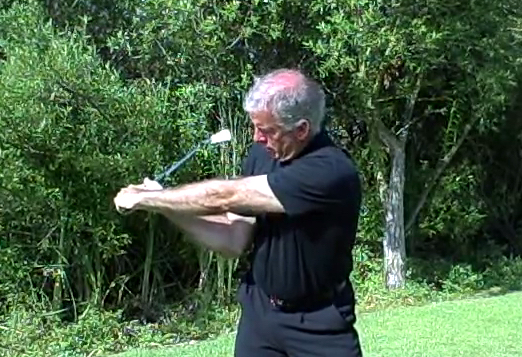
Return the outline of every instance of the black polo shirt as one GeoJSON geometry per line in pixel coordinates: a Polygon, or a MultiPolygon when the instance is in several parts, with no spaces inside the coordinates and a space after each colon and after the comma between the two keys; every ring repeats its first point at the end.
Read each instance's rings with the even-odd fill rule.
{"type": "Polygon", "coordinates": [[[256,216],[257,228],[255,232],[253,249],[249,258],[251,267],[248,276],[267,294],[283,299],[297,299],[323,292],[348,278],[353,268],[352,252],[357,228],[361,201],[361,185],[357,170],[349,155],[336,146],[325,132],[320,132],[298,156],[287,162],[280,162],[272,158],[262,145],[254,143],[243,163],[243,172],[244,176],[267,174],[269,185],[286,210],[284,214],[269,213],[256,216]]]}

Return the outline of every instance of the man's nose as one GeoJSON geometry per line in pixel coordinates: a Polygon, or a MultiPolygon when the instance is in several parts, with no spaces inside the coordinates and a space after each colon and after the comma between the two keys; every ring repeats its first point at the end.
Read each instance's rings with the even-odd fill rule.
{"type": "Polygon", "coordinates": [[[266,136],[263,135],[258,129],[254,129],[254,136],[253,140],[258,143],[266,143],[267,141],[266,136]]]}

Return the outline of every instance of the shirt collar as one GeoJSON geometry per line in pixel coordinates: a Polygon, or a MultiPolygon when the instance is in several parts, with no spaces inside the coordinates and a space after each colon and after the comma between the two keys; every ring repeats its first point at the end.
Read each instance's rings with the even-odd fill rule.
{"type": "Polygon", "coordinates": [[[285,161],[283,164],[291,163],[293,161],[307,154],[327,146],[333,146],[334,144],[332,140],[324,128],[312,138],[309,142],[297,155],[290,159],[285,161]]]}

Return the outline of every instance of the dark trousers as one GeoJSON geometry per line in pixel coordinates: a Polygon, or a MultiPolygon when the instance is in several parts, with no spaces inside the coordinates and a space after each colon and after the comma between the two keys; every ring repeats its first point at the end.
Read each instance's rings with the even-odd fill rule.
{"type": "Polygon", "coordinates": [[[274,305],[269,298],[259,287],[242,283],[237,294],[242,310],[235,345],[235,357],[317,357],[321,356],[334,357],[362,357],[361,349],[358,334],[354,326],[355,316],[353,309],[353,303],[345,303],[350,300],[348,291],[341,293],[334,303],[310,312],[283,311],[274,305]]]}

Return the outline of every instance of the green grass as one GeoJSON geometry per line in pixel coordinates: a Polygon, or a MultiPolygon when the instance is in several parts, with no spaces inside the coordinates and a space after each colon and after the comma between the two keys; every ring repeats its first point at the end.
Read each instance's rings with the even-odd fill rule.
{"type": "MultiPolygon", "coordinates": [[[[512,293],[500,296],[434,303],[422,306],[393,308],[375,312],[359,314],[358,328],[360,332],[365,357],[411,357],[415,356],[438,357],[454,357],[458,356],[481,357],[493,357],[522,356],[522,293],[512,293]]],[[[175,357],[232,356],[234,337],[234,333],[209,341],[166,349],[136,350],[116,355],[120,357],[175,357]]]]}

